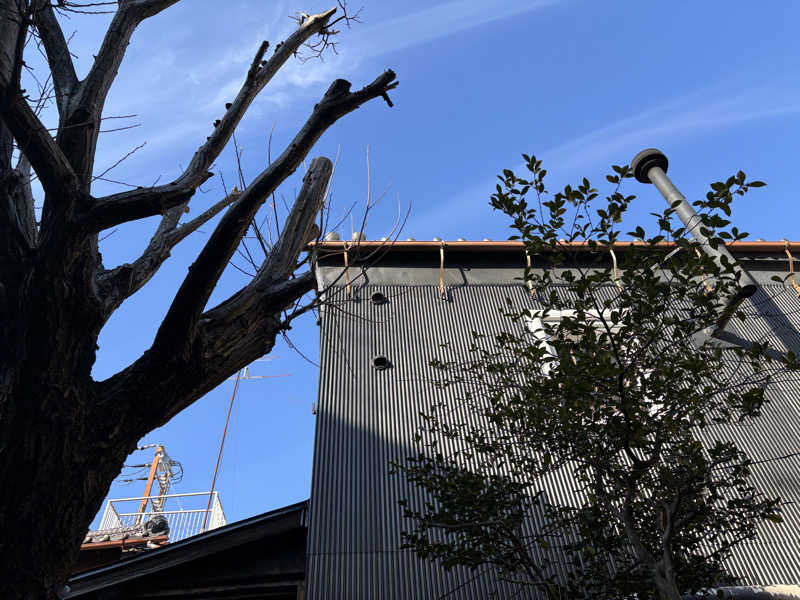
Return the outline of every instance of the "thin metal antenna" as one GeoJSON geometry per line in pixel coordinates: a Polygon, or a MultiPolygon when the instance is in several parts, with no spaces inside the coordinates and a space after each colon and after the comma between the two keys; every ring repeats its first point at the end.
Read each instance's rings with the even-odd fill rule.
{"type": "MultiPolygon", "coordinates": [[[[250,363],[243,368],[237,371],[236,375],[229,379],[233,379],[235,383],[231,397],[224,427],[220,442],[217,459],[212,480],[207,506],[204,517],[201,532],[205,532],[213,498],[217,478],[227,434],[229,423],[239,384],[241,380],[256,379],[263,379],[289,376],[288,374],[272,375],[253,375],[249,373],[250,363]]],[[[277,356],[259,358],[255,362],[268,362],[280,358],[277,356]]]]}
{"type": "MultiPolygon", "coordinates": [[[[255,375],[250,373],[249,369],[252,363],[244,367],[245,368],[235,375],[228,378],[227,381],[242,380],[251,380],[284,377],[290,376],[290,374],[262,375],[255,375]]],[[[263,357],[253,362],[268,362],[281,357],[277,356],[271,356],[269,357],[263,357]]]]}
{"type": "Polygon", "coordinates": [[[243,369],[238,371],[235,379],[235,383],[229,406],[225,423],[220,443],[217,459],[210,490],[208,502],[203,521],[201,532],[205,533],[210,510],[219,468],[224,445],[227,433],[230,418],[239,383],[243,369]]]}

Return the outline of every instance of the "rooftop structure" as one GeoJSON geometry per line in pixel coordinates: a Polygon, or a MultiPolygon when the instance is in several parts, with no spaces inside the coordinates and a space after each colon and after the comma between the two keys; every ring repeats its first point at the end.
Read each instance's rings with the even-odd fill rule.
{"type": "Polygon", "coordinates": [[[127,465],[127,469],[135,469],[147,476],[122,478],[124,482],[145,481],[144,495],[140,496],[107,500],[97,530],[87,532],[82,544],[80,556],[73,572],[78,573],[94,568],[110,564],[123,558],[185,539],[226,525],[227,521],[217,492],[169,493],[171,486],[182,478],[182,469],[179,463],[170,458],[162,445],[152,445],[140,449],[156,448],[152,463],[127,465]],[[152,493],[156,486],[158,493],[152,493]]]}
{"type": "Polygon", "coordinates": [[[227,521],[217,492],[207,492],[185,493],[110,499],[106,503],[98,530],[88,533],[84,543],[100,541],[119,529],[140,527],[156,518],[163,519],[169,532],[169,541],[173,543],[192,536],[226,525],[227,521]]]}
{"type": "Polygon", "coordinates": [[[296,600],[302,597],[305,584],[305,550],[307,515],[307,502],[301,502],[174,542],[155,549],[131,555],[127,559],[91,569],[70,579],[63,597],[67,599],[100,600],[112,598],[121,600],[190,598],[197,599],[247,599],[296,600]]]}

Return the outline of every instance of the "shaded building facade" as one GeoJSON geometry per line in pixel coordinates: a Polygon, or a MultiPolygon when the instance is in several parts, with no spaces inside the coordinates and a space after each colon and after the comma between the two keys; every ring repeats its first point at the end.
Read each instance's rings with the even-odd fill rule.
{"type": "MultiPolygon", "coordinates": [[[[413,440],[421,423],[420,412],[427,412],[435,401],[457,400],[450,391],[436,388],[431,359],[451,360],[471,345],[473,332],[492,336],[512,326],[500,311],[509,300],[514,308],[542,308],[522,280],[526,260],[522,244],[512,242],[362,242],[327,242],[317,249],[316,275],[326,300],[321,313],[321,367],[309,529],[307,573],[309,599],[370,598],[467,599],[492,597],[537,598],[536,590],[518,588],[500,579],[492,568],[445,570],[403,548],[402,532],[410,528],[398,503],[403,499],[420,500],[419,492],[391,471],[391,464],[419,452],[413,440]]],[[[738,545],[728,565],[743,585],[800,584],[800,439],[800,385],[788,381],[774,388],[762,416],[740,426],[716,430],[708,435],[731,436],[754,461],[753,478],[758,488],[783,500],[783,524],[762,524],[758,539],[738,545]]],[[[800,355],[800,300],[792,285],[773,282],[772,275],[787,275],[791,263],[782,243],[744,242],[729,248],[760,286],[742,307],[754,315],[744,326],[731,320],[723,336],[727,343],[743,344],[764,339],[779,351],[792,350],[800,355]]],[[[573,492],[571,479],[555,477],[543,484],[546,495],[567,499],[573,492]]]]}

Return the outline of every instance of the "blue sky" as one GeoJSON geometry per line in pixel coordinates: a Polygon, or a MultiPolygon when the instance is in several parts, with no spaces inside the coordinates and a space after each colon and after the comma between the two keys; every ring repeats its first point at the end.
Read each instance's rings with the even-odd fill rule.
{"type": "MultiPolygon", "coordinates": [[[[366,150],[369,146],[372,197],[390,187],[365,228],[369,239],[388,233],[400,207],[412,209],[402,237],[457,239],[507,238],[507,223],[487,206],[497,172],[521,166],[521,153],[533,153],[545,161],[551,191],[585,176],[601,187],[610,164],[626,164],[639,149],[656,145],[670,157],[670,176],[689,199],[704,194],[707,184],[741,170],[769,184],[738,203],[733,218],[756,239],[797,239],[799,170],[795,167],[800,126],[800,39],[796,34],[800,5],[783,1],[646,3],[629,1],[525,0],[426,2],[363,2],[362,23],[341,32],[337,55],[328,54],[323,62],[292,62],[260,95],[238,132],[245,177],[252,178],[265,166],[269,133],[274,124],[272,155],[279,154],[333,78],[342,77],[361,87],[387,68],[396,70],[401,85],[392,95],[395,108],[374,101],[330,128],[311,155],[339,156],[332,194],[332,214],[341,216],[354,201],[358,220],[367,195],[366,150]]],[[[261,39],[275,43],[291,31],[290,13],[325,10],[331,2],[227,0],[185,0],[144,24],[134,36],[107,105],[106,115],[138,115],[106,123],[139,127],[102,135],[96,165],[98,174],[143,141],[145,146],[106,177],[137,185],[168,180],[180,171],[235,93],[261,39]]],[[[282,342],[274,349],[275,360],[254,365],[253,372],[288,376],[242,382],[234,410],[218,485],[229,520],[238,520],[309,496],[317,369],[282,342]]],[[[150,285],[124,304],[103,331],[94,375],[101,379],[126,366],[147,348],[187,268],[211,230],[211,224],[181,244],[150,285]]],[[[165,443],[169,453],[183,463],[186,475],[176,492],[208,490],[233,382],[226,382],[143,441],[165,443]]],[[[120,228],[102,243],[107,267],[137,257],[155,227],[154,219],[120,228]]],[[[87,66],[109,18],[76,16],[64,23],[82,70],[87,66]]],[[[289,339],[314,362],[318,354],[318,330],[312,317],[297,322],[289,339]]],[[[630,182],[627,193],[643,194],[633,209],[639,219],[664,202],[652,189],[630,182]]],[[[190,216],[222,197],[219,174],[193,199],[190,216]]],[[[228,296],[247,279],[229,267],[211,303],[228,296]]],[[[229,188],[236,182],[233,155],[229,150],[216,163],[229,188]]],[[[288,180],[279,193],[290,203],[300,176],[288,180]]],[[[137,495],[140,486],[112,488],[111,497],[137,495]]],[[[125,189],[117,184],[97,182],[96,194],[125,189]]],[[[340,230],[349,237],[351,222],[347,218],[340,230]]]]}

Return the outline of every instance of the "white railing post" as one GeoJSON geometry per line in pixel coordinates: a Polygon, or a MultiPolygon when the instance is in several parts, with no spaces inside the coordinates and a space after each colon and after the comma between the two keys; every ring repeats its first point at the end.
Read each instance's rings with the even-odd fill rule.
{"type": "Polygon", "coordinates": [[[212,530],[227,524],[226,520],[219,497],[218,492],[214,491],[213,494],[213,500],[212,511],[208,530],[212,530]]]}
{"type": "Polygon", "coordinates": [[[99,528],[102,530],[105,529],[112,529],[122,526],[122,522],[116,510],[113,505],[110,499],[106,504],[99,528]]]}

